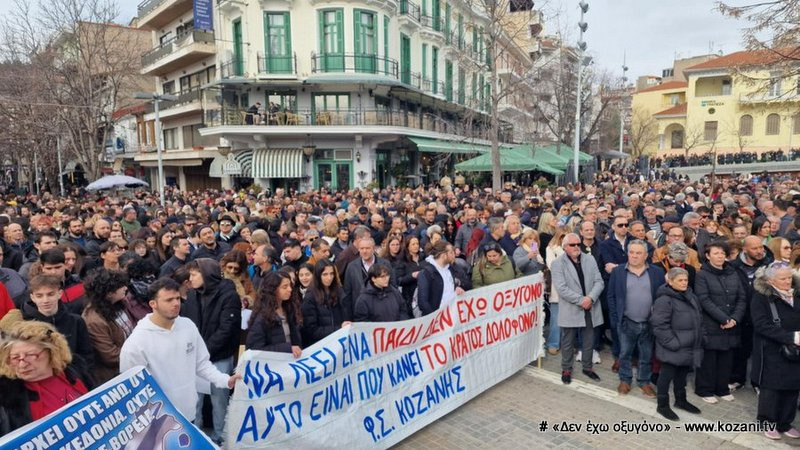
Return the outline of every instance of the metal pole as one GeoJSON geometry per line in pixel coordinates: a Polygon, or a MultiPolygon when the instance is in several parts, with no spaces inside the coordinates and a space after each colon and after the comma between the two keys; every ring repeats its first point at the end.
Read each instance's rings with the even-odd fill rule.
{"type": "Polygon", "coordinates": [[[40,195],[39,175],[38,162],[37,154],[34,150],[34,182],[37,196],[40,195]]]}
{"type": "Polygon", "coordinates": [[[154,108],[156,132],[157,156],[158,160],[158,181],[157,183],[160,195],[160,203],[162,207],[165,205],[164,182],[163,171],[162,148],[162,136],[161,125],[159,115],[159,97],[155,95],[154,102],[154,108]]]}
{"type": "MultiPolygon", "coordinates": [[[[575,123],[573,157],[574,181],[577,184],[579,180],[579,151],[581,132],[581,103],[583,54],[584,54],[581,44],[583,43],[583,28],[579,27],[580,31],[580,35],[578,49],[578,66],[577,70],[576,101],[575,123]]],[[[580,23],[582,23],[584,19],[584,11],[582,7],[581,10],[580,23]]]]}
{"type": "Polygon", "coordinates": [[[65,197],[65,191],[63,181],[63,175],[64,171],[62,161],[62,155],[61,142],[60,135],[57,135],[57,146],[58,168],[59,172],[58,177],[59,181],[60,193],[61,197],[65,197]]]}
{"type": "Polygon", "coordinates": [[[623,64],[623,82],[621,98],[620,105],[620,124],[619,147],[619,152],[622,153],[623,151],[624,121],[624,110],[625,112],[624,103],[624,99],[627,79],[625,75],[628,69],[624,62],[623,64]]]}

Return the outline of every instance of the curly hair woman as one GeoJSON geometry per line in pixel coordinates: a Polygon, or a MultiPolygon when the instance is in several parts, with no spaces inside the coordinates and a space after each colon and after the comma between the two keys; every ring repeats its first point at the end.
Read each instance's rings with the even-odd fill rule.
{"type": "Polygon", "coordinates": [[[65,338],[52,325],[39,321],[22,321],[11,326],[0,347],[0,390],[3,394],[0,398],[0,437],[42,418],[85,394],[94,386],[89,375],[81,372],[71,364],[72,356],[65,338]]]}
{"type": "Polygon", "coordinates": [[[126,299],[128,292],[128,278],[123,272],[99,268],[90,272],[84,283],[88,303],[82,314],[87,326],[92,343],[95,350],[95,373],[98,383],[104,383],[119,374],[119,357],[122,346],[126,339],[132,332],[135,325],[135,320],[126,309],[126,299]]]}
{"type": "Polygon", "coordinates": [[[250,349],[290,353],[297,359],[301,356],[301,341],[300,328],[302,324],[302,318],[300,302],[297,290],[293,289],[291,277],[285,272],[271,272],[266,276],[259,289],[257,302],[249,323],[249,331],[246,341],[246,348],[250,349]]]}

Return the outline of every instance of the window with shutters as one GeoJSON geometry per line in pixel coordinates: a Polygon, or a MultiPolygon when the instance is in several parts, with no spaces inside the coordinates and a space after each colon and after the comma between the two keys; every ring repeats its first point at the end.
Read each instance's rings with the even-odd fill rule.
{"type": "Polygon", "coordinates": [[[402,33],[401,37],[400,74],[401,82],[408,84],[411,84],[411,49],[410,38],[402,33]]]}
{"type": "Polygon", "coordinates": [[[422,80],[428,80],[428,60],[427,62],[428,54],[428,44],[422,44],[421,53],[422,68],[421,72],[421,76],[422,80]]]}
{"type": "Polygon", "coordinates": [[[264,12],[265,46],[265,51],[264,66],[259,68],[262,71],[268,73],[294,73],[294,68],[291,46],[290,17],[288,12],[284,12],[272,13],[264,12]]]}
{"type": "Polygon", "coordinates": [[[753,132],[753,119],[751,115],[744,115],[740,117],[739,134],[741,136],[752,136],[753,132]]]}
{"type": "Polygon", "coordinates": [[[766,135],[776,135],[780,134],[780,116],[774,113],[767,116],[766,123],[766,135]]]}
{"type": "Polygon", "coordinates": [[[459,104],[463,105],[465,104],[466,86],[466,77],[465,70],[459,66],[458,73],[458,87],[457,100],[459,104]]]}
{"type": "Polygon", "coordinates": [[[709,141],[715,141],[717,137],[718,123],[717,121],[706,121],[704,125],[704,140],[708,142],[709,141]]]}
{"type": "Polygon", "coordinates": [[[435,95],[439,92],[438,83],[438,63],[439,49],[436,47],[432,47],[432,63],[431,67],[432,73],[432,91],[435,95]]]}
{"type": "Polygon", "coordinates": [[[319,15],[320,41],[319,48],[321,56],[320,60],[321,70],[327,72],[344,71],[344,41],[343,18],[343,10],[338,9],[319,11],[319,15]]]}
{"type": "Polygon", "coordinates": [[[453,66],[452,61],[446,59],[445,64],[445,97],[447,101],[453,101],[453,66]]]}
{"type": "Polygon", "coordinates": [[[375,73],[377,67],[376,63],[377,51],[377,38],[376,15],[372,12],[361,10],[354,10],[354,38],[355,60],[355,67],[356,71],[361,72],[375,73]]]}

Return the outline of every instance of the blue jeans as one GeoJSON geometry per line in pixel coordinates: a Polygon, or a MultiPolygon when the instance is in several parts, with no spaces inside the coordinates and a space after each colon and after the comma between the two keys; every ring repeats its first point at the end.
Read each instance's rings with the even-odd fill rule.
{"type": "MultiPolygon", "coordinates": [[[[224,425],[227,412],[230,391],[227,387],[223,389],[217,387],[212,384],[210,390],[210,394],[212,407],[213,431],[211,436],[212,440],[218,440],[224,438],[224,425]]],[[[204,426],[203,423],[203,416],[202,412],[205,395],[198,392],[198,400],[196,408],[196,417],[194,422],[197,427],[202,430],[204,426]]],[[[233,367],[233,356],[212,363],[217,369],[226,374],[231,374],[233,367]]]]}
{"type": "Polygon", "coordinates": [[[619,375],[620,381],[630,384],[632,383],[632,356],[635,348],[638,352],[638,364],[637,379],[639,386],[649,385],[652,372],[651,361],[654,339],[649,322],[635,322],[624,316],[618,330],[618,334],[620,342],[619,375]]]}
{"type": "Polygon", "coordinates": [[[545,345],[546,349],[560,349],[560,331],[557,323],[558,319],[558,303],[550,303],[549,306],[550,310],[549,325],[549,332],[546,341],[545,345]]]}

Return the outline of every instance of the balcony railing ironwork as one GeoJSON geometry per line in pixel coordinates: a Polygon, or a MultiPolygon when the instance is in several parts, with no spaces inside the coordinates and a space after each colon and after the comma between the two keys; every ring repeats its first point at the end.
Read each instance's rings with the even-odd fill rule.
{"type": "Polygon", "coordinates": [[[259,52],[257,56],[258,72],[264,74],[297,74],[297,61],[296,54],[288,55],[264,55],[263,53],[259,52]]]}
{"type": "MultiPolygon", "coordinates": [[[[388,126],[403,127],[461,136],[468,138],[488,140],[490,131],[488,126],[479,122],[465,123],[457,120],[447,119],[435,114],[393,109],[348,109],[316,110],[310,109],[291,111],[266,112],[262,114],[250,114],[247,109],[222,107],[214,109],[205,109],[205,123],[206,127],[241,125],[253,125],[254,131],[263,127],[278,126],[388,126]]],[[[510,137],[502,133],[501,142],[510,142],[510,137]]]]}
{"type": "Polygon", "coordinates": [[[402,15],[408,16],[421,23],[421,11],[419,6],[410,0],[400,0],[399,8],[401,16],[402,15]]]}
{"type": "Polygon", "coordinates": [[[137,9],[138,13],[138,17],[140,18],[149,13],[166,1],[167,0],[145,0],[139,4],[137,9]]]}
{"type": "Polygon", "coordinates": [[[437,32],[442,33],[444,29],[443,21],[441,17],[435,17],[423,14],[420,21],[423,26],[437,32]]]}
{"type": "Polygon", "coordinates": [[[220,64],[220,74],[222,79],[227,79],[233,77],[239,77],[244,76],[245,70],[245,60],[243,57],[239,58],[233,58],[220,64]]]}
{"type": "Polygon", "coordinates": [[[142,66],[146,67],[171,54],[182,46],[191,43],[201,43],[214,44],[214,36],[212,32],[201,30],[189,29],[162,43],[157,47],[142,55],[142,66]]]}
{"type": "Polygon", "coordinates": [[[312,53],[312,73],[358,73],[375,74],[387,76],[397,79],[399,75],[398,70],[398,62],[394,59],[372,54],[320,54],[312,53]]]}

